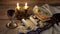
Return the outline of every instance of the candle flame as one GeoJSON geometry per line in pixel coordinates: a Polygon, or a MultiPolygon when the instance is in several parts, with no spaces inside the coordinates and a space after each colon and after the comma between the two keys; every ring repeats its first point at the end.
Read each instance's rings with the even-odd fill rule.
{"type": "Polygon", "coordinates": [[[27,6],[27,2],[26,1],[25,6],[27,6]]]}
{"type": "Polygon", "coordinates": [[[24,9],[28,9],[28,6],[26,1],[24,9]]]}
{"type": "Polygon", "coordinates": [[[17,3],[17,8],[19,11],[20,8],[19,3],[17,3]]]}

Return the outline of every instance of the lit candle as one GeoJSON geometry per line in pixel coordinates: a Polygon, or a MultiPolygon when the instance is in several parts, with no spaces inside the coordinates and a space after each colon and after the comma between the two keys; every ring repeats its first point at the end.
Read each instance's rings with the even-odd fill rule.
{"type": "Polygon", "coordinates": [[[27,4],[27,3],[26,1],[24,8],[26,11],[29,7],[27,4]]]}
{"type": "Polygon", "coordinates": [[[21,9],[18,2],[17,5],[16,10],[20,10],[21,9]]]}

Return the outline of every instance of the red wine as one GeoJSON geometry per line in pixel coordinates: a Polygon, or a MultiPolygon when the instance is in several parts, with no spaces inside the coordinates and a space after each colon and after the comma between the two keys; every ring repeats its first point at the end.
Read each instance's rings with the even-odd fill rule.
{"type": "Polygon", "coordinates": [[[15,10],[8,10],[7,13],[7,15],[12,17],[15,12],[15,10]]]}

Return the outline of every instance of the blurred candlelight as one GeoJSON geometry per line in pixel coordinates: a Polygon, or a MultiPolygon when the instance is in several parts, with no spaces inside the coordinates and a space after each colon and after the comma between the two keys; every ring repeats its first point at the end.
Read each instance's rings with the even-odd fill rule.
{"type": "Polygon", "coordinates": [[[20,7],[18,2],[17,5],[16,10],[20,10],[20,7]]]}
{"type": "Polygon", "coordinates": [[[27,4],[27,3],[26,1],[24,8],[26,10],[29,8],[27,4]]]}

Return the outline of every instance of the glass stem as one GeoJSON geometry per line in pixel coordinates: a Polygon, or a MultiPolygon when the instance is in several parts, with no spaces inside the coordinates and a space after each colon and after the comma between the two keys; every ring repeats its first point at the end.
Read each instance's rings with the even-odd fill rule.
{"type": "Polygon", "coordinates": [[[11,16],[10,20],[12,24],[13,22],[13,18],[11,16]]]}

